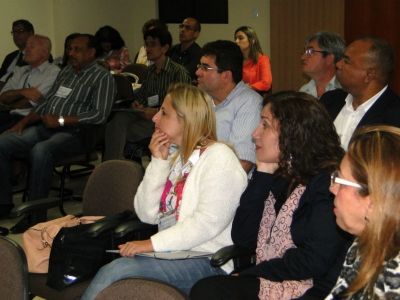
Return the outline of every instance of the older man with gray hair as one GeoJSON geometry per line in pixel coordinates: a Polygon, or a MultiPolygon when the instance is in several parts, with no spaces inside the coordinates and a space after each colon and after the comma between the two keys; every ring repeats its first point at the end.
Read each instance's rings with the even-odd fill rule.
{"type": "Polygon", "coordinates": [[[334,90],[341,87],[340,86],[336,79],[336,63],[341,60],[345,49],[345,43],[341,36],[331,32],[325,31],[320,31],[307,38],[304,43],[304,50],[301,56],[302,68],[303,72],[306,76],[311,78],[310,82],[301,87],[300,91],[305,92],[319,98],[327,91],[334,90]]]}
{"type": "Polygon", "coordinates": [[[45,36],[35,34],[28,37],[25,47],[25,61],[28,65],[16,68],[14,76],[10,78],[2,90],[0,97],[0,103],[7,108],[11,110],[9,114],[2,114],[0,121],[0,133],[12,127],[24,118],[30,112],[32,107],[36,106],[41,100],[45,98],[47,94],[54,82],[60,70],[58,67],[48,62],[52,45],[50,39],[45,36]]]}

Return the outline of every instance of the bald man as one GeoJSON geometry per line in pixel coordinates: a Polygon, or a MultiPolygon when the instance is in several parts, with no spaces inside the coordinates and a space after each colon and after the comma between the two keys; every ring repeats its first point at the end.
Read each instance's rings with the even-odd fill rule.
{"type": "Polygon", "coordinates": [[[52,45],[48,37],[36,34],[28,37],[25,48],[25,61],[28,65],[17,68],[13,77],[10,78],[2,90],[0,96],[0,103],[6,108],[11,109],[10,114],[2,114],[0,121],[0,134],[15,125],[27,115],[28,115],[32,107],[36,106],[47,94],[54,82],[60,70],[58,67],[48,62],[52,45]]]}

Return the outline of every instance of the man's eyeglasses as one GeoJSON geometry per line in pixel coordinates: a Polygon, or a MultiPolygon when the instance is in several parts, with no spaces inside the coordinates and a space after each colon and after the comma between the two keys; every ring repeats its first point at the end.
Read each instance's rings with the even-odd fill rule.
{"type": "Polygon", "coordinates": [[[219,71],[226,71],[222,69],[209,67],[203,64],[199,64],[198,63],[197,68],[203,70],[201,71],[205,71],[205,72],[214,70],[219,71]]]}
{"type": "Polygon", "coordinates": [[[363,188],[360,184],[349,181],[338,177],[338,171],[336,171],[331,174],[331,185],[332,187],[335,183],[343,185],[352,186],[358,188],[363,188]]]}
{"type": "Polygon", "coordinates": [[[28,31],[24,29],[19,29],[21,30],[15,30],[11,31],[11,35],[22,34],[22,33],[28,31]]]}
{"type": "Polygon", "coordinates": [[[323,53],[325,55],[329,54],[327,53],[329,52],[319,50],[311,49],[307,49],[303,51],[302,50],[301,55],[305,55],[304,54],[308,57],[312,55],[315,52],[323,53]]]}
{"type": "Polygon", "coordinates": [[[158,43],[154,42],[150,42],[148,43],[144,43],[144,47],[147,48],[153,48],[158,45],[161,45],[158,43]]]}
{"type": "Polygon", "coordinates": [[[194,30],[194,27],[193,27],[189,25],[180,24],[179,27],[181,29],[185,28],[185,29],[189,31],[194,30]]]}

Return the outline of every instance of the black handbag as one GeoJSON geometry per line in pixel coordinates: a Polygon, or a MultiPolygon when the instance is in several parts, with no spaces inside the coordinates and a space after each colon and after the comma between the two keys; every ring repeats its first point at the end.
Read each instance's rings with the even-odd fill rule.
{"type": "Polygon", "coordinates": [[[55,236],[50,254],[48,274],[46,284],[51,287],[59,291],[71,285],[85,280],[94,276],[101,266],[111,261],[112,257],[106,253],[106,249],[114,249],[113,230],[122,223],[136,218],[136,215],[130,211],[125,212],[99,220],[92,224],[79,225],[72,227],[62,227],[56,236],[55,236]]]}

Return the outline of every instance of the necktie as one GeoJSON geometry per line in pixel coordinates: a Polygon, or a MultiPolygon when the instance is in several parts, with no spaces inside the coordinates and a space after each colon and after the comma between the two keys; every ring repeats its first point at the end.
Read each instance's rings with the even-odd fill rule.
{"type": "Polygon", "coordinates": [[[20,67],[22,65],[23,61],[24,54],[21,52],[20,51],[18,59],[16,63],[16,66],[20,67]]]}

